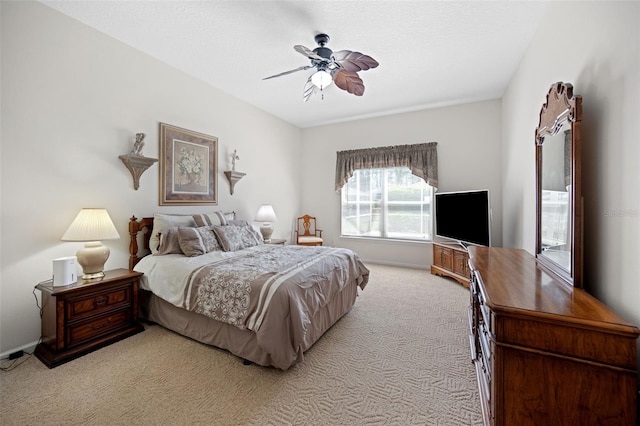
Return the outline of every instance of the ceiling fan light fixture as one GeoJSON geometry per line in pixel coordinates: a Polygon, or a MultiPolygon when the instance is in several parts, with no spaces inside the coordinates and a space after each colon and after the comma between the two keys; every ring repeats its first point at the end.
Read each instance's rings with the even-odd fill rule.
{"type": "Polygon", "coordinates": [[[322,70],[320,70],[312,75],[311,80],[314,85],[318,88],[323,89],[331,85],[333,79],[329,72],[322,70]]]}
{"type": "Polygon", "coordinates": [[[317,34],[315,40],[319,46],[312,50],[302,45],[294,45],[294,50],[310,59],[310,65],[303,66],[264,78],[263,80],[274,78],[300,71],[314,68],[315,72],[306,80],[303,92],[303,99],[306,103],[311,96],[319,90],[324,100],[324,88],[334,84],[338,88],[356,96],[362,96],[364,92],[364,84],[357,72],[376,68],[379,64],[376,60],[369,56],[356,51],[346,50],[334,52],[326,46],[330,36],[323,34],[317,34]]]}

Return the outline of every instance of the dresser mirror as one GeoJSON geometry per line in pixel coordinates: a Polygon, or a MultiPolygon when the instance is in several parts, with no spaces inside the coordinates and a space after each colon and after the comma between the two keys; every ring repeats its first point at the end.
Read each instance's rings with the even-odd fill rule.
{"type": "Polygon", "coordinates": [[[559,82],[552,85],[540,112],[540,121],[535,133],[536,151],[536,205],[537,211],[536,230],[536,257],[540,265],[553,273],[574,287],[582,288],[583,249],[582,244],[582,214],[580,129],[582,114],[582,97],[573,95],[573,85],[559,82]]]}

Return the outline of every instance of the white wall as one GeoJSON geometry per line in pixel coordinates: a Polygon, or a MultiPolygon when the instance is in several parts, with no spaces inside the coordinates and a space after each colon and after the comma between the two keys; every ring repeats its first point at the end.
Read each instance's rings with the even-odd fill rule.
{"type": "Polygon", "coordinates": [[[584,204],[585,267],[584,271],[585,289],[636,325],[640,324],[640,169],[640,2],[554,2],[503,97],[503,225],[504,245],[508,247],[521,247],[533,253],[535,249],[535,171],[534,130],[538,123],[539,112],[551,84],[560,81],[572,83],[576,94],[583,96],[583,119],[582,123],[583,153],[582,167],[584,204]]]}
{"type": "Polygon", "coordinates": [[[300,207],[299,184],[300,130],[39,3],[25,2],[1,2],[2,28],[2,62],[1,193],[0,354],[30,344],[40,336],[40,321],[32,292],[36,283],[51,278],[53,258],[75,254],[82,243],[62,243],[60,238],[81,207],[106,207],[122,238],[104,243],[112,250],[106,268],[128,267],[128,218],[149,216],[156,212],[192,213],[222,209],[236,211],[240,218],[252,220],[260,204],[272,203],[282,226],[276,225],[274,237],[289,237],[289,224],[300,207]],[[158,163],[142,174],[139,190],[135,191],[131,174],[117,157],[130,151],[136,131],[148,133],[143,155],[157,159],[159,121],[218,137],[218,206],[158,207],[158,163]],[[222,171],[231,169],[228,154],[238,149],[237,170],[248,174],[236,185],[233,197],[222,171]]]}
{"type": "Polygon", "coordinates": [[[316,216],[324,237],[328,244],[349,248],[357,252],[361,258],[374,262],[426,268],[430,266],[432,258],[430,243],[375,241],[340,237],[340,194],[334,191],[336,152],[344,150],[432,142],[438,142],[439,192],[489,188],[493,210],[492,242],[496,247],[502,244],[501,217],[500,135],[501,101],[489,101],[414,112],[303,129],[303,151],[302,204],[306,213],[316,216]]]}

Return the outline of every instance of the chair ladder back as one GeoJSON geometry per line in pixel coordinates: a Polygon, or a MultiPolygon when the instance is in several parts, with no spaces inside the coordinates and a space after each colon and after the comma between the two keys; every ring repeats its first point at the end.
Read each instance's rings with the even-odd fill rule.
{"type": "Polygon", "coordinates": [[[298,230],[303,232],[298,235],[305,236],[317,236],[316,223],[316,218],[309,215],[304,215],[298,219],[298,230]]]}

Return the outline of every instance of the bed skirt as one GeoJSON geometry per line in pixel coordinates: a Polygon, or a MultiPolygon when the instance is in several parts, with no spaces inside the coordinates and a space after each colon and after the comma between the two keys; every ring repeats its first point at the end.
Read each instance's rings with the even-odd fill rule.
{"type": "Polygon", "coordinates": [[[243,359],[262,366],[270,366],[285,370],[294,365],[303,361],[303,353],[311,347],[325,332],[351,309],[355,302],[358,292],[358,283],[354,281],[345,286],[331,301],[317,312],[310,320],[309,328],[303,342],[296,342],[294,352],[289,349],[284,351],[296,355],[283,357],[280,353],[278,357],[264,350],[258,343],[257,334],[251,330],[239,328],[175,306],[156,296],[152,292],[140,289],[139,293],[140,315],[141,319],[156,323],[172,331],[200,342],[226,350],[243,359]]]}

